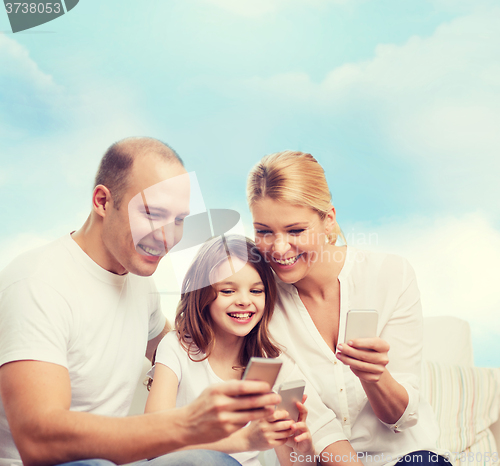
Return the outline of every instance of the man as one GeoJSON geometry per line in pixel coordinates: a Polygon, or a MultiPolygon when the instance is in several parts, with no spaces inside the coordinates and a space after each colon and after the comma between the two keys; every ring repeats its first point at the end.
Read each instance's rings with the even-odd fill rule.
{"type": "MultiPolygon", "coordinates": [[[[150,358],[159,341],[169,328],[159,308],[157,294],[149,276],[154,273],[162,256],[181,238],[183,218],[188,215],[189,178],[178,155],[165,144],[151,138],[128,138],[111,146],[101,161],[92,198],[92,211],[81,229],[46,246],[21,255],[0,274],[0,465],[44,466],[95,458],[119,464],[159,456],[187,446],[215,441],[225,437],[252,420],[268,416],[279,399],[278,395],[268,394],[269,386],[262,382],[232,382],[208,388],[194,403],[183,408],[134,417],[126,417],[145,354],[150,358]]],[[[233,459],[221,453],[192,450],[165,455],[165,464],[235,464],[233,459]]]]}

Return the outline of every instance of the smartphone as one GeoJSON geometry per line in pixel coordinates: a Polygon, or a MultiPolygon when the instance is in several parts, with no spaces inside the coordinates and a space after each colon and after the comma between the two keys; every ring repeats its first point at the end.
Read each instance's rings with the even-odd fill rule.
{"type": "Polygon", "coordinates": [[[252,357],[249,362],[244,372],[242,380],[255,380],[268,382],[271,388],[273,387],[282,365],[282,361],[277,358],[268,358],[252,357]]]}
{"type": "Polygon", "coordinates": [[[278,394],[281,396],[282,400],[276,409],[282,409],[286,410],[289,414],[289,418],[297,422],[299,415],[299,411],[296,405],[296,401],[302,402],[302,399],[305,387],[305,380],[296,380],[294,381],[286,382],[280,385],[278,394]]]}
{"type": "Polygon", "coordinates": [[[372,338],[377,336],[378,312],[375,310],[348,310],[346,318],[346,323],[344,341],[346,343],[350,340],[358,338],[372,338]]]}

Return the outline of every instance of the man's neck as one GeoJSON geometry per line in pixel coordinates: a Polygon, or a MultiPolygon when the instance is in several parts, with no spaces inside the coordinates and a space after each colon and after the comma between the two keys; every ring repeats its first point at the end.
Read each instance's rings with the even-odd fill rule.
{"type": "Polygon", "coordinates": [[[104,245],[102,242],[99,221],[93,218],[93,214],[90,214],[80,229],[72,233],[71,237],[86,254],[98,265],[102,268],[110,272],[120,275],[128,273],[124,268],[118,265],[118,268],[113,266],[110,261],[104,245]]]}

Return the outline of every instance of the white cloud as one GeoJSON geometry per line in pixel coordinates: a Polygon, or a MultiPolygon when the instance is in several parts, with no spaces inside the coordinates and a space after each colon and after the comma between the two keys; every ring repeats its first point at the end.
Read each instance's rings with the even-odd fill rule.
{"type": "Polygon", "coordinates": [[[451,216],[430,218],[416,217],[406,221],[398,219],[388,219],[380,226],[365,224],[356,224],[346,229],[348,243],[358,247],[396,253],[406,257],[415,269],[422,298],[424,315],[451,315],[467,320],[476,331],[496,332],[500,337],[500,296],[497,289],[500,278],[500,233],[482,213],[474,213],[459,217],[451,216]]]}
{"type": "Polygon", "coordinates": [[[43,72],[31,58],[27,49],[19,43],[0,32],[0,60],[2,63],[2,76],[8,75],[16,77],[24,82],[28,82],[39,91],[56,90],[57,88],[52,76],[43,72]]]}
{"type": "Polygon", "coordinates": [[[493,8],[459,18],[438,27],[431,37],[412,37],[403,45],[378,45],[373,59],[359,63],[347,63],[331,71],[322,82],[316,83],[305,73],[282,74],[267,78],[257,77],[239,83],[246,95],[266,96],[266,102],[275,102],[278,108],[305,108],[328,117],[341,118],[346,115],[363,115],[363,120],[376,129],[390,152],[414,165],[416,172],[422,179],[423,187],[432,189],[440,203],[461,203],[468,208],[483,208],[500,213],[500,191],[497,181],[497,174],[500,170],[500,158],[497,151],[500,146],[500,56],[500,8],[493,8]]]}
{"type": "Polygon", "coordinates": [[[50,75],[44,72],[30,56],[26,48],[4,34],[0,34],[0,98],[2,105],[0,112],[0,150],[9,166],[0,178],[0,185],[12,179],[21,180],[24,185],[40,188],[40,179],[64,182],[74,187],[85,185],[90,191],[94,175],[99,161],[106,148],[114,142],[125,137],[137,135],[147,135],[151,128],[148,121],[137,112],[136,91],[121,83],[109,81],[97,73],[91,71],[78,87],[63,87],[50,75]],[[32,171],[26,172],[26,163],[19,163],[27,158],[32,165],[32,171]]]}
{"type": "Polygon", "coordinates": [[[421,295],[424,316],[450,315],[466,320],[471,327],[476,365],[494,367],[500,364],[499,354],[500,328],[500,296],[497,289],[500,278],[500,233],[482,213],[476,213],[457,217],[451,216],[436,218],[415,218],[404,221],[396,219],[387,219],[383,226],[378,226],[358,224],[346,229],[349,244],[357,247],[396,253],[406,257],[415,269],[421,295]]]}
{"type": "Polygon", "coordinates": [[[52,76],[42,71],[36,63],[30,56],[26,48],[4,34],[0,33],[0,62],[2,66],[0,70],[0,100],[2,104],[0,111],[0,137],[22,138],[25,133],[25,128],[31,122],[36,121],[47,124],[52,120],[52,113],[54,108],[60,101],[62,88],[55,83],[52,76]]]}
{"type": "Polygon", "coordinates": [[[9,261],[22,252],[59,237],[81,226],[90,212],[93,180],[100,158],[108,146],[122,138],[135,135],[147,135],[151,128],[150,122],[139,114],[135,91],[117,82],[108,82],[90,69],[84,87],[65,88],[57,83],[57,79],[41,71],[39,66],[30,58],[26,49],[14,40],[0,34],[0,60],[7,59],[8,67],[0,67],[0,83],[8,83],[9,89],[0,88],[0,98],[2,105],[0,112],[0,140],[0,151],[3,166],[0,171],[0,186],[7,198],[27,200],[22,209],[10,210],[9,229],[0,233],[0,270],[9,261]],[[35,108],[23,106],[24,98],[32,95],[35,108]],[[37,200],[33,204],[44,208],[33,211],[30,202],[31,198],[37,200]],[[19,235],[12,234],[19,218],[19,235]],[[45,121],[52,119],[52,123],[44,128],[45,121]],[[38,116],[30,121],[31,115],[37,112],[38,116]],[[11,89],[18,94],[9,95],[11,89]],[[25,219],[32,219],[31,225],[25,219]]]}

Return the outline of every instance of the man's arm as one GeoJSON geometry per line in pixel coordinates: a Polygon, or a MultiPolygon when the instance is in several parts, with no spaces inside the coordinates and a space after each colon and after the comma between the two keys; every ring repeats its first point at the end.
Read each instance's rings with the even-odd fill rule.
{"type": "Polygon", "coordinates": [[[172,329],[171,325],[167,318],[164,328],[159,335],[152,339],[148,341],[146,352],[146,356],[151,362],[156,349],[159,343],[162,339],[168,332],[172,330],[172,329]]]}
{"type": "Polygon", "coordinates": [[[16,361],[0,366],[0,393],[13,437],[25,466],[43,466],[90,458],[102,458],[121,464],[164,454],[187,445],[217,441],[244,426],[247,422],[270,415],[273,405],[279,403],[279,397],[274,394],[256,395],[269,392],[269,385],[263,382],[237,381],[212,386],[204,391],[193,403],[182,408],[126,418],[115,418],[80,412],[69,411],[71,400],[71,386],[67,369],[55,364],[36,361],[16,361]],[[255,395],[241,398],[235,398],[239,395],[255,395]]]}

